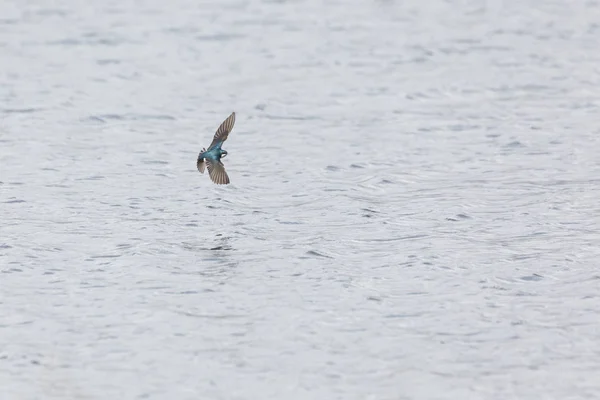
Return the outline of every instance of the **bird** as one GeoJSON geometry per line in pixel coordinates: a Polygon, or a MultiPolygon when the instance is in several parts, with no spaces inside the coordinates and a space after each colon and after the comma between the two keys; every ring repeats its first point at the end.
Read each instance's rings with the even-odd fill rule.
{"type": "Polygon", "coordinates": [[[197,160],[197,167],[199,172],[203,174],[206,167],[210,177],[213,182],[220,185],[229,184],[230,180],[222,162],[221,159],[227,156],[228,152],[222,149],[222,145],[227,138],[233,127],[235,122],[235,112],[232,112],[230,116],[223,121],[217,130],[211,143],[208,149],[203,148],[199,154],[197,160]]]}

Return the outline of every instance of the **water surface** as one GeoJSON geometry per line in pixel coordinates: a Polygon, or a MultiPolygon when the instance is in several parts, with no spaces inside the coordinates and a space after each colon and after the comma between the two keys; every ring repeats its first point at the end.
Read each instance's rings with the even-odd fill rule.
{"type": "Polygon", "coordinates": [[[0,9],[0,386],[5,399],[574,399],[597,398],[600,391],[599,218],[600,179],[598,118],[600,6],[597,2],[369,1],[189,1],[42,2],[4,2],[0,9]],[[230,154],[224,161],[233,184],[221,188],[196,171],[195,157],[230,111],[237,111],[237,123],[225,146],[230,154]]]}

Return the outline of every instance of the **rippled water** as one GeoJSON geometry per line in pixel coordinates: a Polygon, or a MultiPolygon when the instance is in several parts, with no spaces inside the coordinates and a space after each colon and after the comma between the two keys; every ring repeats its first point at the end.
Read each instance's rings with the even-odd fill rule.
{"type": "Polygon", "coordinates": [[[600,393],[599,161],[600,9],[599,2],[477,1],[175,1],[37,2],[4,1],[0,7],[0,386],[3,399],[595,399],[600,393]],[[230,111],[237,111],[237,123],[225,146],[230,154],[224,161],[233,184],[221,188],[196,171],[195,157],[230,111]]]}

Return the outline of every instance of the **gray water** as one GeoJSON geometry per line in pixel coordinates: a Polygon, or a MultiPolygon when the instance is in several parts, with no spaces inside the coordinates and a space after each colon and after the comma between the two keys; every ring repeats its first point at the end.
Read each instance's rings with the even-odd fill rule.
{"type": "Polygon", "coordinates": [[[0,399],[597,399],[600,395],[600,233],[600,153],[600,4],[596,1],[243,1],[3,1],[0,6],[0,399]],[[224,147],[231,186],[217,186],[195,169],[196,155],[208,144],[221,121],[236,110],[237,123],[224,147]]]}

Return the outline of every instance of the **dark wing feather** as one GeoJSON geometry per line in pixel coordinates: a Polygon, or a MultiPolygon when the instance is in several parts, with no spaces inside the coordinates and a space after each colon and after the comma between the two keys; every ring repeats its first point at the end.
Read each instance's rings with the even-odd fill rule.
{"type": "Polygon", "coordinates": [[[224,142],[227,138],[233,127],[235,123],[235,112],[232,112],[228,118],[224,120],[217,130],[215,134],[212,142],[208,149],[209,150],[218,144],[224,142]]]}
{"type": "Polygon", "coordinates": [[[219,161],[217,161],[206,158],[205,161],[208,171],[210,177],[212,181],[216,184],[229,184],[230,182],[228,175],[225,170],[223,164],[219,161]]]}

